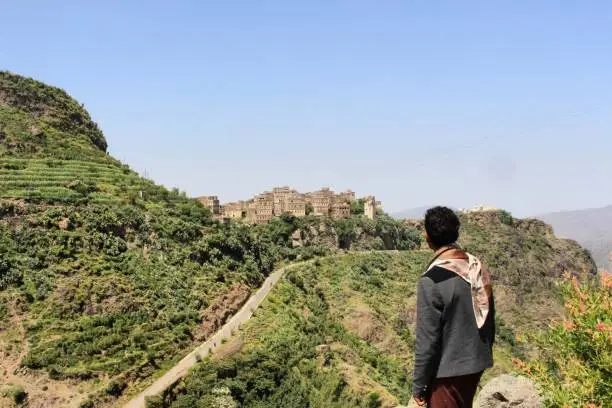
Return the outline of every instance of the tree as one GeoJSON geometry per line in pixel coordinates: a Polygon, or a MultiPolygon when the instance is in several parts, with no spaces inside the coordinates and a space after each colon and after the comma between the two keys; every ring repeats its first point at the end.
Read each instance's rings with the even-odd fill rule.
{"type": "Polygon", "coordinates": [[[312,204],[313,203],[306,203],[305,210],[305,214],[308,215],[312,214],[314,212],[314,208],[312,204]]]}
{"type": "Polygon", "coordinates": [[[350,203],[350,213],[353,215],[360,215],[364,214],[364,206],[365,200],[360,198],[361,199],[353,200],[350,203]]]}
{"type": "Polygon", "coordinates": [[[353,218],[345,218],[337,221],[335,227],[336,232],[338,237],[338,244],[341,249],[350,249],[351,243],[355,240],[356,236],[355,226],[355,222],[353,218]]]}

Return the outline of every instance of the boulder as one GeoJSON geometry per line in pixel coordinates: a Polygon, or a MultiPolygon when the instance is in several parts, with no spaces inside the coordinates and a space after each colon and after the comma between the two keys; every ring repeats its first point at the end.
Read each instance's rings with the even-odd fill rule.
{"type": "Polygon", "coordinates": [[[538,389],[532,381],[523,377],[516,377],[508,375],[501,375],[488,382],[482,389],[478,395],[475,406],[479,408],[539,408],[543,406],[538,389]]]}

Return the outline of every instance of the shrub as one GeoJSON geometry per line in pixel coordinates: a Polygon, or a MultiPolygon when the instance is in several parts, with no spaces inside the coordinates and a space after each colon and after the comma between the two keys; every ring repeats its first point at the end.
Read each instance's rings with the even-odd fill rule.
{"type": "Polygon", "coordinates": [[[501,223],[505,225],[512,226],[514,223],[514,219],[512,215],[508,212],[504,210],[503,210],[499,212],[499,219],[501,223]]]}
{"type": "Polygon", "coordinates": [[[19,405],[24,403],[25,402],[27,398],[27,394],[23,388],[24,387],[18,386],[13,386],[8,390],[7,395],[7,396],[11,398],[15,404],[19,405]]]}
{"type": "Polygon", "coordinates": [[[95,185],[88,183],[83,182],[79,180],[75,180],[67,184],[66,187],[77,192],[78,193],[82,195],[86,195],[95,191],[96,191],[96,189],[95,185]]]}
{"type": "Polygon", "coordinates": [[[367,405],[368,408],[377,408],[382,406],[382,405],[379,394],[375,392],[371,392],[373,393],[370,393],[368,398],[367,405]]]}
{"type": "Polygon", "coordinates": [[[94,408],[94,405],[91,399],[87,399],[79,403],[79,408],[94,408]]]}
{"type": "Polygon", "coordinates": [[[517,359],[513,360],[520,370],[535,380],[540,386],[545,395],[547,406],[552,407],[578,406],[583,407],[612,407],[612,275],[603,273],[600,284],[585,283],[579,284],[575,278],[563,284],[563,289],[566,300],[565,306],[566,318],[561,322],[552,322],[548,331],[536,337],[535,341],[542,353],[542,359],[525,362],[517,359]]]}
{"type": "Polygon", "coordinates": [[[112,379],[109,383],[106,388],[106,393],[109,395],[114,396],[116,397],[121,395],[126,385],[122,380],[118,380],[112,379]]]}
{"type": "Polygon", "coordinates": [[[145,398],[145,408],[161,408],[164,406],[162,397],[158,396],[149,396],[145,398]]]}

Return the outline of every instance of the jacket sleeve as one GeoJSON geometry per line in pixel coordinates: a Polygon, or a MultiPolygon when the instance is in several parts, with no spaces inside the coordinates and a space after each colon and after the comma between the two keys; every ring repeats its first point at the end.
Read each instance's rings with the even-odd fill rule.
{"type": "Polygon", "coordinates": [[[420,280],[417,290],[417,310],[416,333],[415,358],[413,377],[413,396],[424,397],[429,391],[429,387],[439,363],[440,354],[440,346],[442,327],[441,321],[443,308],[443,303],[436,289],[435,284],[431,279],[425,277],[420,280]]]}

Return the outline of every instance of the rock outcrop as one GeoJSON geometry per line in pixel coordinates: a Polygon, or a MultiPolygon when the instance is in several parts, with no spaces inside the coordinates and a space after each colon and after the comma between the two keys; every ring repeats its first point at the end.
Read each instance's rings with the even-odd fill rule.
{"type": "Polygon", "coordinates": [[[535,384],[529,379],[522,377],[516,377],[508,375],[502,375],[493,379],[485,385],[478,395],[475,406],[479,408],[504,408],[508,407],[519,408],[538,408],[542,407],[542,402],[535,384]]]}
{"type": "MultiPolygon", "coordinates": [[[[473,406],[477,408],[541,408],[543,405],[537,389],[534,383],[529,379],[522,377],[516,377],[509,375],[502,375],[493,379],[486,384],[479,393],[477,398],[473,406]]],[[[395,408],[419,408],[414,400],[411,400],[407,406],[402,405],[395,408]]]]}
{"type": "Polygon", "coordinates": [[[195,332],[194,338],[198,341],[202,341],[208,338],[214,333],[232,316],[241,308],[248,299],[251,293],[250,288],[243,284],[233,284],[229,291],[217,297],[207,309],[202,313],[202,323],[195,332]]]}

